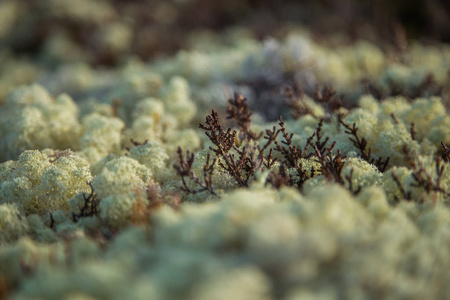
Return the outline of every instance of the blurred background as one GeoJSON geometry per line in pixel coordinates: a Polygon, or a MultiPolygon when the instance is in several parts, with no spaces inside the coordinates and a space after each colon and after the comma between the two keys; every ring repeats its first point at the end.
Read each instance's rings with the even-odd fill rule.
{"type": "Polygon", "coordinates": [[[415,39],[425,43],[442,42],[450,42],[450,0],[374,0],[370,1],[348,0],[267,0],[263,1],[251,0],[233,0],[221,1],[199,0],[136,0],[132,1],[118,0],[1,0],[0,5],[0,51],[7,49],[17,55],[22,55],[51,68],[70,60],[84,61],[92,65],[113,66],[119,63],[124,56],[134,55],[144,60],[148,60],[158,56],[170,55],[182,48],[189,48],[192,41],[192,35],[220,33],[233,26],[243,26],[259,39],[269,36],[280,37],[293,26],[303,26],[308,28],[317,40],[326,40],[329,36],[338,34],[342,36],[341,40],[365,39],[378,44],[401,48],[404,39],[415,39]]]}

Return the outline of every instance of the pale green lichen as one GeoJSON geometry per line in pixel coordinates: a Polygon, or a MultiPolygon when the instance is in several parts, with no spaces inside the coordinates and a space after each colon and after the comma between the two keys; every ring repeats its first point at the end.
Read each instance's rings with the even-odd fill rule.
{"type": "Polygon", "coordinates": [[[82,124],[83,124],[85,130],[79,141],[79,144],[82,149],[81,154],[85,156],[91,162],[95,162],[110,152],[115,153],[119,151],[121,143],[120,137],[121,131],[124,127],[124,123],[118,118],[110,118],[96,114],[92,114],[83,118],[82,124]]]}
{"type": "MultiPolygon", "coordinates": [[[[442,230],[450,220],[446,207],[428,208],[414,220],[401,208],[393,209],[386,206],[386,199],[382,190],[375,186],[367,188],[356,199],[341,186],[323,186],[303,197],[295,190],[283,189],[278,192],[270,189],[252,190],[239,190],[228,194],[219,202],[200,205],[184,205],[179,213],[165,207],[155,214],[152,238],[144,228],[131,228],[120,233],[102,259],[98,260],[98,249],[95,244],[82,238],[71,246],[72,259],[76,264],[74,269],[55,267],[62,258],[52,263],[46,262],[47,252],[30,242],[22,243],[22,248],[34,251],[36,259],[27,258],[26,253],[9,248],[0,251],[0,258],[11,260],[2,267],[12,271],[15,263],[25,261],[32,265],[39,261],[49,267],[37,270],[37,276],[27,279],[17,297],[40,296],[48,299],[70,297],[74,290],[87,296],[112,298],[125,295],[138,299],[141,291],[146,291],[160,299],[172,299],[189,293],[189,300],[204,297],[231,297],[247,299],[273,299],[270,293],[272,282],[269,275],[283,273],[279,285],[299,280],[310,287],[320,283],[322,292],[311,290],[312,295],[343,293],[347,295],[367,295],[381,290],[391,294],[401,293],[414,298],[418,292],[415,288],[407,292],[398,284],[406,276],[419,283],[431,274],[430,259],[444,257],[444,248],[431,246],[430,241],[447,241],[450,236],[448,231],[442,230]],[[357,290],[369,278],[373,284],[369,290],[357,290]],[[325,279],[322,274],[332,268],[338,272],[325,279]],[[230,250],[226,259],[219,253],[230,250]],[[138,288],[133,292],[129,291],[129,286],[138,288]],[[334,276],[344,277],[345,281],[338,280],[334,276]],[[191,271],[196,269],[196,276],[192,276],[191,271]],[[349,250],[353,255],[343,256],[349,250]],[[50,282],[56,286],[50,289],[50,282]],[[242,267],[243,259],[247,265],[242,267]]],[[[433,275],[435,290],[431,291],[436,297],[446,284],[447,277],[440,271],[440,278],[433,275]]],[[[304,293],[294,286],[285,291],[293,297],[304,293]]],[[[21,272],[14,271],[10,278],[22,278],[21,272]]],[[[52,248],[56,251],[61,247],[57,244],[52,248]]]]}
{"type": "Polygon", "coordinates": [[[155,180],[160,181],[167,176],[167,162],[169,158],[168,154],[162,146],[156,143],[146,143],[148,144],[141,145],[134,147],[130,150],[129,157],[133,158],[143,165],[150,169],[154,175],[155,180]]]}
{"type": "Polygon", "coordinates": [[[16,159],[19,154],[28,149],[37,149],[52,148],[57,149],[78,148],[78,138],[80,137],[81,127],[77,116],[78,110],[76,105],[70,97],[66,95],[60,95],[54,101],[44,88],[38,85],[18,87],[9,94],[6,102],[0,114],[1,159],[16,159]]]}
{"type": "MultiPolygon", "coordinates": [[[[6,52],[0,53],[0,166],[0,280],[11,287],[12,299],[230,299],[354,299],[377,298],[408,299],[444,299],[449,280],[448,246],[450,242],[448,196],[450,177],[447,161],[439,182],[439,189],[431,192],[417,185],[411,161],[404,152],[405,145],[413,159],[435,184],[439,177],[434,158],[443,149],[440,142],[450,143],[450,119],[446,113],[446,100],[441,97],[428,97],[427,90],[419,95],[423,98],[409,99],[430,72],[439,86],[448,83],[450,48],[438,45],[411,44],[406,63],[392,63],[393,58],[371,43],[361,42],[331,48],[317,42],[303,30],[289,34],[283,40],[267,39],[261,43],[246,32],[225,33],[227,42],[207,34],[191,38],[192,49],[148,64],[129,58],[118,69],[98,70],[85,63],[93,55],[80,49],[63,28],[43,45],[43,63],[70,62],[38,77],[44,87],[35,84],[15,88],[6,96],[6,91],[20,83],[28,83],[35,79],[37,66],[6,52]],[[212,177],[214,192],[182,193],[180,179],[173,168],[179,146],[194,153],[193,175],[202,180],[208,153],[212,162],[216,155],[208,146],[216,147],[197,126],[213,106],[221,113],[226,101],[221,100],[236,90],[245,94],[254,107],[268,105],[256,101],[273,96],[259,84],[283,82],[287,74],[303,85],[308,94],[319,84],[332,84],[359,107],[339,110],[343,121],[358,128],[359,137],[367,139],[370,158],[354,145],[334,112],[299,92],[299,100],[309,112],[296,120],[286,118],[285,125],[294,145],[303,149],[308,138],[316,131],[320,118],[325,118],[321,130],[323,138],[330,137],[326,147],[337,141],[330,159],[336,158],[338,148],[345,157],[339,186],[322,174],[321,163],[311,145],[305,152],[311,157],[298,159],[301,166],[288,168],[287,174],[294,183],[300,183],[299,170],[305,172],[304,184],[274,188],[267,182],[270,171],[279,172],[283,154],[275,150],[273,154],[278,160],[269,171],[261,167],[249,181],[248,188],[239,188],[235,178],[216,160],[212,177]],[[361,78],[368,80],[388,97],[394,84],[405,93],[381,101],[370,95],[361,95],[361,78]],[[390,161],[384,173],[369,160],[388,157],[390,161]],[[96,211],[82,214],[86,199],[95,199],[96,211]]],[[[54,0],[48,8],[49,15],[79,23],[108,21],[113,11],[110,4],[92,0],[84,0],[83,5],[54,0]]],[[[133,33],[131,21],[115,20],[94,34],[96,49],[109,51],[113,57],[129,51],[133,33]]],[[[267,123],[263,111],[253,114],[252,130],[264,132],[278,123],[267,123]]],[[[5,19],[0,34],[16,21],[16,15],[5,19]]],[[[195,190],[200,186],[189,178],[186,187],[195,190]]],[[[15,4],[8,0],[5,10],[15,12],[15,4]]],[[[229,151],[238,159],[239,153],[234,149],[229,151]]],[[[224,128],[231,125],[222,118],[224,128]]]]}
{"type": "Polygon", "coordinates": [[[28,223],[22,217],[18,208],[13,204],[0,204],[0,244],[13,242],[13,241],[26,234],[28,230],[28,223]]]}
{"type": "Polygon", "coordinates": [[[152,180],[152,173],[150,169],[131,158],[127,157],[119,157],[113,159],[105,164],[99,174],[93,179],[92,184],[95,191],[100,198],[120,194],[133,193],[145,188],[152,180]]]}
{"type": "Polygon", "coordinates": [[[1,176],[3,180],[0,186],[1,203],[15,203],[22,213],[26,215],[33,214],[47,215],[52,212],[59,209],[68,210],[69,208],[67,201],[73,196],[88,189],[87,182],[91,181],[92,177],[89,170],[89,165],[86,160],[76,155],[71,154],[57,158],[53,163],[49,162],[49,157],[36,150],[28,150],[21,154],[18,160],[11,163],[5,163],[0,166],[6,167],[1,171],[1,176]]]}

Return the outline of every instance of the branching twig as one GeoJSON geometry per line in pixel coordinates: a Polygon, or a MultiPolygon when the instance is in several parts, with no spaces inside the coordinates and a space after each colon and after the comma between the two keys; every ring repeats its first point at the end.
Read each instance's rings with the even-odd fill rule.
{"type": "Polygon", "coordinates": [[[342,117],[339,117],[339,122],[346,128],[345,133],[353,136],[353,138],[350,137],[349,139],[353,144],[360,152],[361,158],[371,164],[374,164],[380,172],[384,172],[389,162],[389,157],[384,160],[381,157],[377,159],[372,158],[371,148],[367,149],[367,141],[364,137],[360,138],[358,134],[358,128],[355,123],[351,126],[343,121],[342,117]]]}
{"type": "MultiPolygon", "coordinates": [[[[412,200],[412,196],[411,191],[407,192],[406,191],[404,187],[400,181],[397,175],[397,174],[392,171],[391,176],[402,194],[404,200],[405,199],[406,201],[410,201],[412,200]]],[[[397,196],[394,196],[394,198],[395,202],[399,202],[399,200],[397,196]]]]}
{"type": "Polygon", "coordinates": [[[239,137],[240,139],[255,140],[253,141],[259,140],[262,136],[262,132],[257,134],[251,130],[251,115],[253,114],[248,111],[248,106],[246,102],[246,98],[243,98],[243,96],[237,93],[234,94],[234,99],[228,99],[227,113],[228,113],[227,119],[233,119],[237,122],[239,129],[240,135],[244,135],[239,137]]]}
{"type": "Polygon", "coordinates": [[[222,156],[227,154],[233,147],[236,133],[236,131],[233,131],[229,128],[226,132],[222,127],[218,115],[216,111],[212,110],[211,114],[206,117],[206,125],[200,123],[199,128],[203,129],[210,140],[217,148],[210,146],[210,149],[217,155],[222,156]]]}
{"type": "Polygon", "coordinates": [[[321,119],[319,123],[315,132],[312,137],[314,137],[315,135],[316,141],[314,144],[315,148],[316,146],[320,152],[323,152],[325,150],[325,146],[329,139],[329,137],[326,137],[324,141],[322,141],[322,135],[323,119],[321,119]]]}
{"type": "Polygon", "coordinates": [[[294,134],[293,133],[289,134],[285,128],[285,124],[281,116],[279,122],[280,128],[275,133],[275,126],[272,132],[266,131],[267,136],[275,136],[274,142],[275,146],[275,150],[280,152],[283,155],[285,163],[290,167],[298,168],[299,164],[299,160],[303,158],[307,158],[311,156],[307,154],[308,147],[312,145],[312,140],[317,135],[315,131],[311,137],[309,137],[303,149],[298,146],[293,145],[292,139],[294,134]],[[280,132],[283,138],[281,144],[276,140],[276,137],[280,132]],[[286,146],[280,145],[282,144],[286,146]]]}
{"type": "Polygon", "coordinates": [[[450,150],[446,144],[445,142],[441,141],[441,146],[442,144],[443,149],[441,153],[442,157],[445,162],[450,162],[450,150]]]}
{"type": "MultiPolygon", "coordinates": [[[[140,142],[136,141],[131,138],[130,141],[133,145],[135,147],[144,145],[148,144],[148,140],[143,141],[145,142],[140,142]]],[[[125,150],[130,151],[130,148],[128,147],[125,148],[127,149],[125,150]]]]}
{"type": "MultiPolygon", "coordinates": [[[[213,110],[211,114],[206,117],[206,125],[201,123],[198,126],[203,129],[210,140],[216,147],[215,148],[211,146],[210,148],[215,154],[218,161],[218,165],[231,176],[235,178],[239,186],[248,186],[248,182],[253,172],[250,171],[251,165],[247,151],[249,150],[248,142],[240,151],[235,145],[236,135],[236,131],[232,131],[230,127],[226,132],[222,127],[217,113],[213,110]],[[235,154],[230,152],[233,148],[239,155],[238,159],[235,158],[235,154]],[[247,172],[246,178],[242,175],[244,168],[247,172]]],[[[230,108],[232,114],[236,113],[236,118],[240,120],[239,122],[245,122],[241,125],[249,130],[250,124],[245,124],[251,116],[243,114],[239,114],[230,108]]],[[[246,101],[238,99],[236,100],[240,103],[235,105],[242,105],[246,101]]],[[[246,136],[247,139],[250,136],[246,136]]]]}
{"type": "Polygon", "coordinates": [[[394,123],[398,125],[399,124],[400,124],[399,120],[397,118],[394,113],[391,113],[390,115],[394,122],[394,123]]]}
{"type": "Polygon", "coordinates": [[[322,92],[318,87],[316,90],[314,96],[314,100],[318,103],[322,105],[327,113],[327,121],[328,121],[331,115],[331,113],[338,110],[344,106],[343,100],[344,96],[342,95],[338,97],[334,88],[332,87],[326,86],[322,88],[322,92]]]}
{"type": "Polygon", "coordinates": [[[345,176],[345,178],[349,183],[349,188],[348,188],[351,193],[356,196],[357,195],[360,193],[362,188],[359,184],[356,190],[353,189],[353,178],[354,170],[352,167],[349,174],[345,176]]]}
{"type": "Polygon", "coordinates": [[[285,87],[284,91],[284,95],[288,98],[292,116],[294,119],[298,119],[305,115],[309,114],[314,116],[312,109],[308,106],[301,100],[304,95],[303,90],[302,92],[301,88],[296,85],[295,84],[293,88],[289,87],[285,87]]]}
{"type": "Polygon", "coordinates": [[[52,213],[50,213],[50,226],[48,227],[53,228],[55,221],[52,213]]]}
{"type": "Polygon", "coordinates": [[[177,152],[179,161],[179,165],[175,164],[174,167],[177,173],[181,178],[183,186],[181,188],[185,193],[195,194],[200,192],[207,191],[212,194],[217,196],[212,185],[213,183],[213,175],[216,158],[211,162],[210,156],[208,152],[206,164],[205,162],[203,168],[203,178],[202,180],[195,175],[192,170],[192,166],[194,162],[194,154],[187,151],[184,159],[183,154],[183,150],[179,147],[177,152]],[[191,180],[200,187],[197,189],[192,189],[188,187],[187,179],[191,180]]]}
{"type": "Polygon", "coordinates": [[[80,207],[80,213],[78,214],[72,213],[72,217],[75,223],[76,222],[80,219],[80,218],[85,217],[97,216],[100,212],[99,205],[100,201],[97,197],[92,186],[92,182],[87,182],[91,190],[89,194],[87,195],[83,193],[84,202],[82,207],[80,207]]]}
{"type": "Polygon", "coordinates": [[[428,173],[423,164],[416,154],[412,155],[409,150],[406,144],[403,148],[403,152],[408,163],[412,168],[413,171],[412,176],[416,182],[410,186],[421,187],[428,193],[432,192],[448,193],[444,188],[440,186],[441,180],[445,167],[445,165],[442,165],[442,159],[439,157],[435,157],[435,162],[436,180],[428,173]]]}
{"type": "Polygon", "coordinates": [[[416,140],[416,137],[415,124],[413,121],[411,124],[410,131],[410,133],[412,140],[416,140]]]}
{"type": "Polygon", "coordinates": [[[269,184],[275,188],[278,189],[284,186],[290,185],[290,184],[293,180],[292,175],[287,174],[285,166],[284,167],[283,163],[277,171],[273,170],[270,172],[267,178],[266,185],[269,184]]]}
{"type": "Polygon", "coordinates": [[[342,155],[340,149],[333,156],[333,151],[336,144],[334,141],[331,146],[322,151],[319,150],[317,146],[314,145],[315,153],[315,159],[321,166],[320,173],[329,181],[333,181],[341,185],[345,185],[344,179],[342,176],[342,172],[344,165],[343,159],[347,157],[342,155]]]}

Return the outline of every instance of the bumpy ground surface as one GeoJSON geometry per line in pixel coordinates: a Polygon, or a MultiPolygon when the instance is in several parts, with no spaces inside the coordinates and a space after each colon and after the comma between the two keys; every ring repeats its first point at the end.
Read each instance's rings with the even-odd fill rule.
{"type": "MultiPolygon", "coordinates": [[[[393,43],[377,40],[376,34],[388,29],[381,27],[366,39],[341,33],[318,35],[321,27],[310,20],[305,22],[310,28],[287,22],[268,33],[259,20],[274,22],[291,10],[295,17],[303,17],[306,11],[329,17],[328,11],[306,1],[303,7],[287,1],[276,10],[249,1],[232,1],[226,5],[189,1],[142,3],[86,0],[74,1],[49,0],[36,2],[6,1],[0,3],[0,212],[0,299],[283,299],[446,299],[450,293],[450,114],[450,45],[441,42],[448,33],[431,21],[418,32],[412,27],[396,24],[393,43]],[[409,31],[419,35],[434,32],[437,38],[433,43],[406,38],[409,31]],[[228,28],[237,21],[236,11],[246,16],[246,22],[228,28]],[[198,23],[185,16],[195,13],[198,23]],[[198,4],[204,6],[204,15],[199,14],[198,4]]],[[[424,18],[432,18],[434,10],[423,10],[424,18]]],[[[390,16],[396,16],[397,9],[389,8],[390,16]]],[[[353,9],[364,9],[351,1],[353,9]]],[[[371,27],[381,20],[372,19],[371,27]]]]}

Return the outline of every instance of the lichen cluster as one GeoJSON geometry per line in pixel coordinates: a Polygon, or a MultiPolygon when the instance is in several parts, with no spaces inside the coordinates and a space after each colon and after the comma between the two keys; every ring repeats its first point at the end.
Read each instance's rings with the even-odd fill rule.
{"type": "MultiPolygon", "coordinates": [[[[200,37],[192,49],[146,63],[132,57],[115,69],[97,69],[75,61],[38,74],[38,66],[0,52],[0,69],[8,67],[24,81],[8,79],[0,71],[0,298],[23,299],[388,299],[445,299],[449,293],[450,271],[450,150],[449,90],[450,80],[450,46],[442,44],[426,45],[415,43],[402,53],[389,53],[365,40],[333,48],[313,40],[306,29],[294,29],[284,38],[259,41],[246,31],[236,28],[220,37],[200,37]],[[273,86],[288,93],[275,95],[273,86]]],[[[114,13],[100,1],[85,0],[89,5],[74,4],[74,9],[57,0],[50,2],[50,14],[76,22],[81,18],[98,20],[114,13]]],[[[132,34],[126,24],[112,24],[97,37],[116,53],[125,53],[132,34]]],[[[67,46],[60,35],[46,45],[48,53],[58,53],[67,46]]],[[[19,10],[9,0],[8,10],[19,10]]]]}

